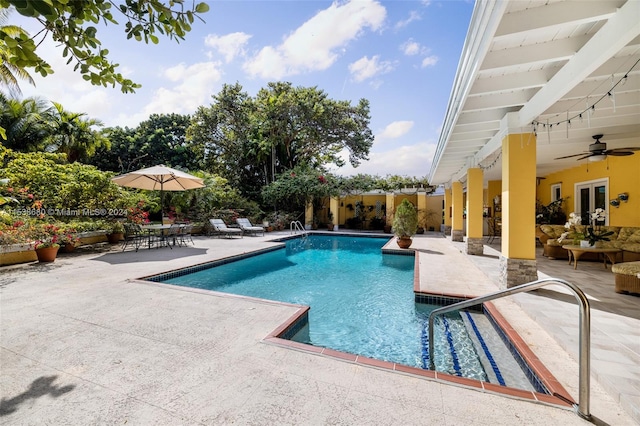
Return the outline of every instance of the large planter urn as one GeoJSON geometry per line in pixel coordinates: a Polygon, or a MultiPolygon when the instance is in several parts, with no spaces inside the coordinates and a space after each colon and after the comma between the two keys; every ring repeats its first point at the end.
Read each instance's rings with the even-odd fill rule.
{"type": "Polygon", "coordinates": [[[400,248],[406,249],[410,247],[412,243],[412,239],[409,237],[397,237],[397,243],[400,248]]]}
{"type": "Polygon", "coordinates": [[[39,262],[52,262],[56,259],[59,248],[57,245],[52,247],[39,248],[35,250],[39,262]]]}

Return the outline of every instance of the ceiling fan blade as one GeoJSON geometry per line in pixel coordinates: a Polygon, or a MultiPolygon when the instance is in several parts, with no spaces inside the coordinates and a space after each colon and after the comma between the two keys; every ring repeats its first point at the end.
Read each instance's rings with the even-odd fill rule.
{"type": "Polygon", "coordinates": [[[577,159],[577,161],[579,161],[585,159],[594,155],[598,155],[599,154],[590,153],[586,155],[577,159]]]}
{"type": "Polygon", "coordinates": [[[640,147],[628,147],[624,148],[614,148],[610,150],[607,150],[607,152],[622,151],[640,151],[640,147]]]}
{"type": "Polygon", "coordinates": [[[605,155],[618,156],[629,156],[634,154],[634,152],[626,151],[607,151],[606,150],[605,155]]]}
{"type": "Polygon", "coordinates": [[[591,153],[585,152],[582,153],[571,155],[555,158],[554,159],[554,160],[570,158],[579,156],[584,155],[586,154],[591,155],[591,153]]]}

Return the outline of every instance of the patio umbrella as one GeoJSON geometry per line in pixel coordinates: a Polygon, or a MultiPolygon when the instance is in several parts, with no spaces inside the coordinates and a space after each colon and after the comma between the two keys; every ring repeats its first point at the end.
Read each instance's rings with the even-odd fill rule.
{"type": "Polygon", "coordinates": [[[161,214],[162,214],[164,191],[182,191],[204,187],[203,179],[197,177],[189,174],[163,165],[158,165],[152,167],[146,168],[131,172],[112,178],[113,182],[119,185],[127,187],[150,190],[160,190],[161,206],[161,214]]]}

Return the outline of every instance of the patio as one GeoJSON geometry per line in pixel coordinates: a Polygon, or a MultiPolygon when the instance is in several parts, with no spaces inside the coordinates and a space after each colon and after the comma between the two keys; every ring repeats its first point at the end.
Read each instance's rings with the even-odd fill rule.
{"type": "MultiPolygon", "coordinates": [[[[63,423],[196,424],[432,424],[587,424],[570,410],[510,398],[264,344],[261,340],[294,313],[296,307],[163,285],[135,282],[134,278],[265,247],[278,234],[269,232],[265,237],[225,240],[196,236],[194,247],[121,253],[117,247],[61,256],[52,264],[32,264],[4,267],[0,278],[1,310],[1,417],[5,424],[63,423]]],[[[611,275],[599,263],[583,262],[575,272],[565,261],[539,260],[541,272],[560,275],[585,287],[593,303],[591,412],[596,420],[617,425],[636,424],[638,417],[638,386],[631,381],[638,365],[637,358],[625,357],[616,345],[623,344],[637,355],[638,310],[640,298],[614,294],[611,275]],[[610,329],[617,329],[617,343],[604,338],[610,329]]],[[[577,364],[572,353],[577,333],[577,308],[564,301],[562,292],[542,291],[502,300],[499,308],[570,394],[577,395],[577,364]],[[568,338],[553,336],[549,335],[555,331],[567,334],[568,338]]],[[[495,290],[496,256],[487,248],[484,256],[463,255],[463,246],[435,233],[416,237],[422,286],[443,291],[477,293],[495,290]]]]}

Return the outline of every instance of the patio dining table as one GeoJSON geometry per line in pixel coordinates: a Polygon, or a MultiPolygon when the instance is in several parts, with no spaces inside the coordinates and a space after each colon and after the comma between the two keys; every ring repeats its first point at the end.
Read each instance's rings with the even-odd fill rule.
{"type": "MultiPolygon", "coordinates": [[[[171,241],[167,241],[170,236],[167,232],[174,225],[168,224],[151,224],[149,225],[142,225],[141,228],[143,231],[147,233],[148,244],[148,248],[151,249],[153,241],[153,237],[156,237],[160,239],[162,245],[165,245],[171,247],[171,241]]],[[[175,234],[173,237],[173,245],[176,246],[175,234]]],[[[178,226],[182,229],[185,225],[181,224],[178,226]]]]}

